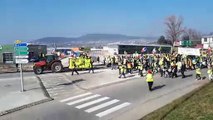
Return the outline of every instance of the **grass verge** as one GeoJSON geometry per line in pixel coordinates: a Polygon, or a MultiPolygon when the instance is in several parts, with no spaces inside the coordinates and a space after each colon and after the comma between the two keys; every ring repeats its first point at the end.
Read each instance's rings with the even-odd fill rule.
{"type": "Polygon", "coordinates": [[[187,120],[213,120],[213,82],[210,83],[200,88],[196,89],[180,98],[165,106],[147,115],[140,120],[144,120],[187,120]]]}

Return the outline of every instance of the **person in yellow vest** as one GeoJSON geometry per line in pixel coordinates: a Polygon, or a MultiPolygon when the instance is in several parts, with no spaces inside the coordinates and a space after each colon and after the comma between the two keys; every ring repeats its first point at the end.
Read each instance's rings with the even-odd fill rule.
{"type": "Polygon", "coordinates": [[[139,74],[142,78],[143,76],[143,64],[141,63],[139,63],[137,67],[138,67],[138,76],[139,74]]]}
{"type": "Polygon", "coordinates": [[[132,64],[133,63],[129,62],[127,64],[127,72],[131,74],[132,74],[132,64]]]}
{"type": "Polygon", "coordinates": [[[202,80],[201,75],[201,71],[200,67],[197,66],[195,71],[196,73],[196,80],[202,80]]]}
{"type": "Polygon", "coordinates": [[[122,64],[120,68],[120,72],[121,72],[119,77],[120,79],[123,75],[125,79],[127,77],[125,76],[126,70],[126,65],[122,64]]]}
{"type": "Polygon", "coordinates": [[[93,62],[92,58],[90,57],[88,58],[87,58],[89,66],[89,74],[90,72],[91,70],[93,74],[94,73],[93,62]]]}
{"type": "Polygon", "coordinates": [[[153,81],[154,83],[153,75],[151,70],[149,70],[147,71],[146,80],[147,84],[148,82],[149,91],[152,91],[153,81]]]}
{"type": "Polygon", "coordinates": [[[211,65],[209,65],[208,68],[207,72],[208,74],[209,80],[213,80],[213,75],[212,77],[213,73],[213,70],[211,65]]]}
{"type": "Polygon", "coordinates": [[[77,66],[75,60],[76,59],[70,59],[69,69],[73,70],[72,71],[72,74],[71,75],[75,74],[73,73],[76,72],[78,76],[79,74],[77,70],[77,66]]]}

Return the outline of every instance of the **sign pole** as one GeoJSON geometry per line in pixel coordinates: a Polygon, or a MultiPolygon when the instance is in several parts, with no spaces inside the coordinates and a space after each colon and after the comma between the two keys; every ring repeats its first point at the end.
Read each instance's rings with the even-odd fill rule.
{"type": "Polygon", "coordinates": [[[24,88],[23,77],[22,64],[19,64],[20,68],[20,72],[21,84],[21,92],[24,92],[24,88]]]}

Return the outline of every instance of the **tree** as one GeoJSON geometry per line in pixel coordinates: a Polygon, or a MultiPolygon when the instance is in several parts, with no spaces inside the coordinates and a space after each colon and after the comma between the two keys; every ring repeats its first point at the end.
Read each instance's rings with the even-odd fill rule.
{"type": "Polygon", "coordinates": [[[178,18],[175,16],[170,16],[168,17],[167,17],[165,22],[166,28],[167,26],[166,33],[167,39],[171,41],[172,43],[173,45],[174,43],[177,39],[178,41],[184,31],[183,24],[183,19],[182,17],[178,17],[178,18]]]}
{"type": "Polygon", "coordinates": [[[172,45],[172,42],[168,40],[166,40],[166,39],[163,35],[161,36],[160,36],[157,42],[159,44],[165,44],[172,45]]]}
{"type": "Polygon", "coordinates": [[[160,36],[160,37],[157,42],[159,44],[167,44],[167,42],[164,36],[160,36]]]}
{"type": "Polygon", "coordinates": [[[184,35],[188,36],[188,40],[200,40],[202,36],[201,32],[198,31],[194,29],[185,29],[184,34],[184,35]]]}

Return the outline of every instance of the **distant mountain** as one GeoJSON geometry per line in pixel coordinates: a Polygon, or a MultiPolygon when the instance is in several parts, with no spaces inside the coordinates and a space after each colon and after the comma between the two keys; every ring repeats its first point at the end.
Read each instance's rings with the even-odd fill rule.
{"type": "Polygon", "coordinates": [[[55,44],[59,46],[80,46],[85,45],[83,46],[98,45],[105,45],[109,43],[127,43],[125,44],[134,43],[142,43],[150,41],[154,41],[158,38],[154,37],[146,37],[130,36],[118,34],[88,34],[78,37],[74,38],[60,37],[47,37],[31,41],[32,43],[39,44],[45,44],[51,46],[53,44],[55,44]]]}

